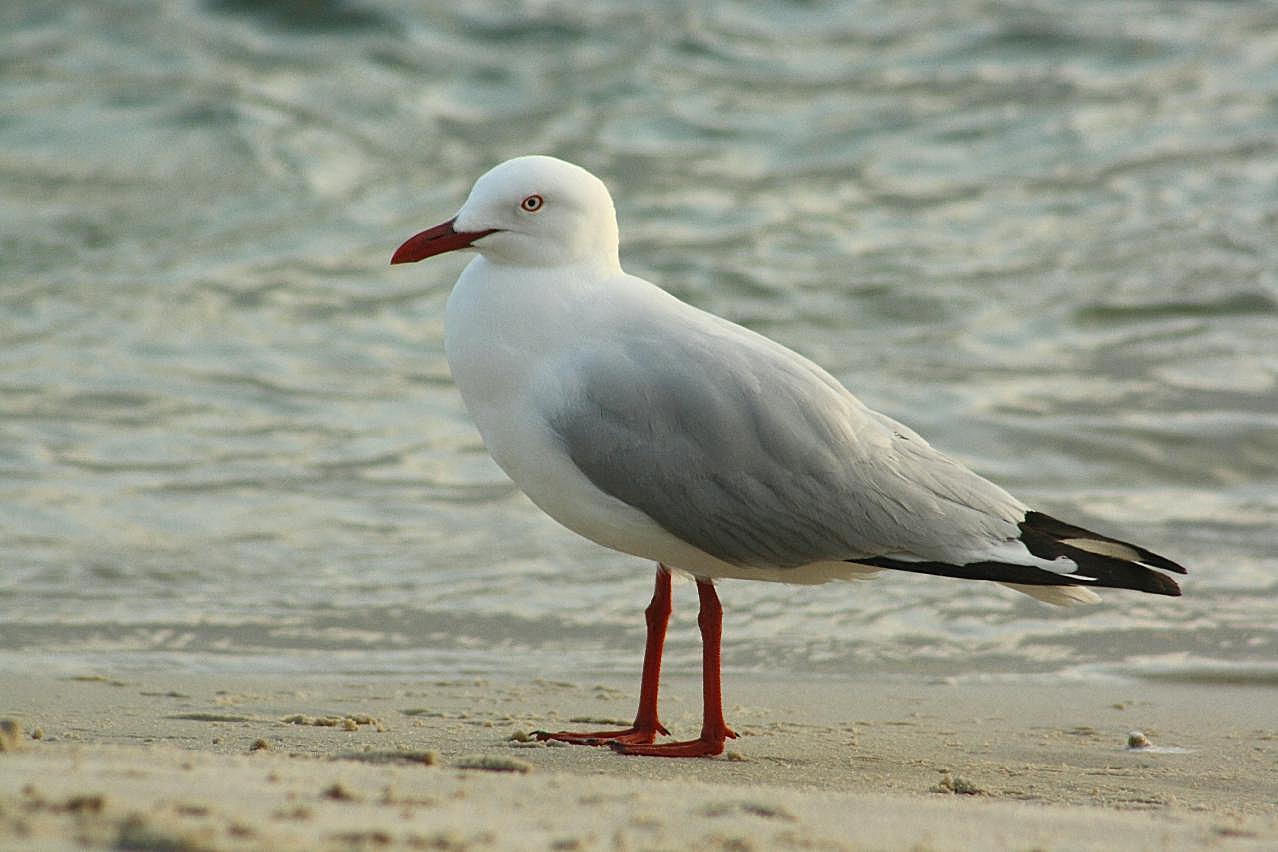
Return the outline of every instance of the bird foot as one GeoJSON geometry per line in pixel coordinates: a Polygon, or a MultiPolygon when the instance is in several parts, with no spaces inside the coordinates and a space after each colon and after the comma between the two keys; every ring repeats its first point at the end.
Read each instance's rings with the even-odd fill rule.
{"type": "Polygon", "coordinates": [[[551,740],[570,744],[596,746],[608,744],[645,745],[653,743],[658,733],[665,735],[670,734],[659,722],[652,726],[635,726],[627,729],[607,731],[583,732],[558,731],[560,732],[534,731],[532,735],[539,741],[551,740]]]}
{"type": "Polygon", "coordinates": [[[695,740],[659,744],[645,743],[632,744],[620,741],[614,741],[607,743],[616,753],[627,755],[669,757],[692,757],[715,756],[724,752],[726,738],[737,738],[737,734],[730,729],[724,728],[722,732],[714,733],[703,732],[701,737],[695,740]]]}

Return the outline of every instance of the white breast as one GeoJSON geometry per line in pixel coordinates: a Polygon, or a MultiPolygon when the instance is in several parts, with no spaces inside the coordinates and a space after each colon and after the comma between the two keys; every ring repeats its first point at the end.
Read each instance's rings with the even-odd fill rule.
{"type": "Polygon", "coordinates": [[[445,348],[453,377],[492,457],[513,481],[542,510],[572,531],[610,548],[657,561],[704,576],[730,576],[740,570],[672,536],[643,513],[596,488],[571,461],[543,415],[547,407],[537,395],[555,392],[566,381],[562,371],[569,341],[578,346],[589,343],[590,332],[607,324],[590,320],[610,311],[610,303],[587,272],[576,279],[561,267],[550,271],[502,266],[479,258],[470,262],[447,302],[445,348]]]}

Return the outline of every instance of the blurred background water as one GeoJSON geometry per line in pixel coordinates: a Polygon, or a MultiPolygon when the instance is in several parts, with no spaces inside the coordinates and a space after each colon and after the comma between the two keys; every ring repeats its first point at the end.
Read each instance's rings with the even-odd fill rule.
{"type": "MultiPolygon", "coordinates": [[[[0,11],[0,660],[5,669],[637,673],[652,566],[580,540],[534,510],[487,457],[451,383],[442,351],[442,305],[464,257],[390,270],[387,258],[403,238],[454,213],[474,177],[506,157],[540,151],[572,159],[601,174],[617,196],[627,270],[813,356],[865,399],[1045,511],[1144,543],[1191,566],[1181,600],[1112,592],[1101,606],[1060,611],[992,586],[903,575],[810,589],[725,581],[725,666],[767,672],[985,677],[1145,675],[1278,683],[1278,5],[1261,2],[1004,1],[726,3],[145,0],[45,3],[9,0],[0,11]]],[[[678,587],[668,657],[672,670],[696,671],[695,595],[678,587]]]]}

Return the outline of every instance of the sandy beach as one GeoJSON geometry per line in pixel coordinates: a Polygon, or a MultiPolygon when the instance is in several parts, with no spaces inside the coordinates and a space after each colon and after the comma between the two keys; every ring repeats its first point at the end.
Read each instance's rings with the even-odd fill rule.
{"type": "MultiPolygon", "coordinates": [[[[132,848],[161,849],[1061,849],[1278,849],[1278,720],[1271,688],[1222,684],[1145,683],[1032,685],[786,680],[729,676],[729,719],[741,735],[720,758],[683,760],[623,757],[605,749],[527,743],[531,731],[629,720],[633,683],[499,678],[420,682],[393,678],[86,673],[72,678],[0,674],[0,717],[11,720],[0,759],[0,847],[11,849],[132,848]],[[1149,747],[1130,748],[1133,731],[1143,732],[1149,747]]],[[[692,735],[700,722],[698,683],[671,677],[664,694],[664,721],[676,735],[692,735]]]]}
{"type": "MultiPolygon", "coordinates": [[[[5,0],[0,20],[0,562],[0,851],[110,850],[1266,850],[1278,845],[1278,2],[1113,2],[1109,0],[661,3],[606,0],[56,2],[5,0]],[[872,582],[814,586],[723,580],[723,708],[738,737],[715,759],[667,760],[533,741],[532,731],[626,726],[636,710],[654,563],[596,543],[668,537],[598,496],[586,480],[638,506],[662,529],[729,555],[728,573],[840,557],[1007,556],[1012,505],[931,458],[915,435],[1046,515],[1139,545],[1187,567],[1182,597],[1114,592],[1099,606],[1054,609],[996,585],[890,570],[872,582]],[[501,162],[526,154],[552,155],[589,169],[613,196],[569,233],[526,233],[530,273],[477,269],[522,284],[486,301],[452,295],[469,259],[458,252],[391,266],[398,245],[462,211],[474,181],[501,162]],[[820,374],[693,311],[676,323],[665,296],[613,280],[613,213],[622,267],[682,301],[767,337],[820,365],[820,374]],[[832,394],[833,381],[908,430],[901,432],[832,394]],[[991,525],[961,507],[979,492],[1006,522],[991,525]],[[513,471],[542,471],[528,500],[497,460],[513,471]]],[[[686,579],[674,589],[660,717],[678,739],[701,726],[699,593],[686,579]]],[[[519,235],[473,235],[577,204],[537,183],[445,241],[514,245],[519,235]]],[[[1124,551],[1093,539],[1086,560],[1124,551]]]]}

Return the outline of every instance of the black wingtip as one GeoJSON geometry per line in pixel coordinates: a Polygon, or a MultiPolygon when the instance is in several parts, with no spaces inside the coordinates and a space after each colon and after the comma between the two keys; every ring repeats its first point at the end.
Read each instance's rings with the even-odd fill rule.
{"type": "Polygon", "coordinates": [[[1100,534],[1065,522],[1040,512],[1031,510],[1026,513],[1025,519],[1020,526],[1023,532],[1027,529],[1035,530],[1057,540],[1076,538],[1088,539],[1099,542],[1106,542],[1130,549],[1138,554],[1140,562],[1150,567],[1165,570],[1184,575],[1189,573],[1185,567],[1167,558],[1138,545],[1100,534]]]}
{"type": "Polygon", "coordinates": [[[1152,569],[1160,569],[1186,575],[1187,569],[1175,562],[1139,546],[1067,523],[1040,512],[1029,511],[1019,526],[1021,533],[1020,539],[1031,553],[1045,559],[1067,558],[1077,564],[1079,573],[1095,577],[1095,585],[1117,588],[1126,588],[1160,595],[1181,596],[1180,586],[1169,577],[1152,569]],[[1130,558],[1124,552],[1135,554],[1130,558]]]}
{"type": "Polygon", "coordinates": [[[987,580],[1024,585],[1051,586],[1077,585],[1087,588],[1106,588],[1127,589],[1177,598],[1183,594],[1179,586],[1171,577],[1154,569],[1159,568],[1181,574],[1188,573],[1183,566],[1140,547],[1062,522],[1043,513],[1030,511],[1020,525],[1020,539],[1030,554],[1046,560],[1067,559],[1077,567],[1071,576],[1037,566],[997,561],[982,561],[963,564],[934,561],[901,560],[886,556],[848,560],[860,564],[903,571],[974,580],[987,580]]]}
{"type": "Polygon", "coordinates": [[[1179,585],[1170,577],[1152,571],[1146,570],[1141,578],[1146,582],[1136,586],[1125,586],[1121,588],[1128,588],[1149,593],[1175,597],[1182,597],[1182,591],[1179,585]]]}

